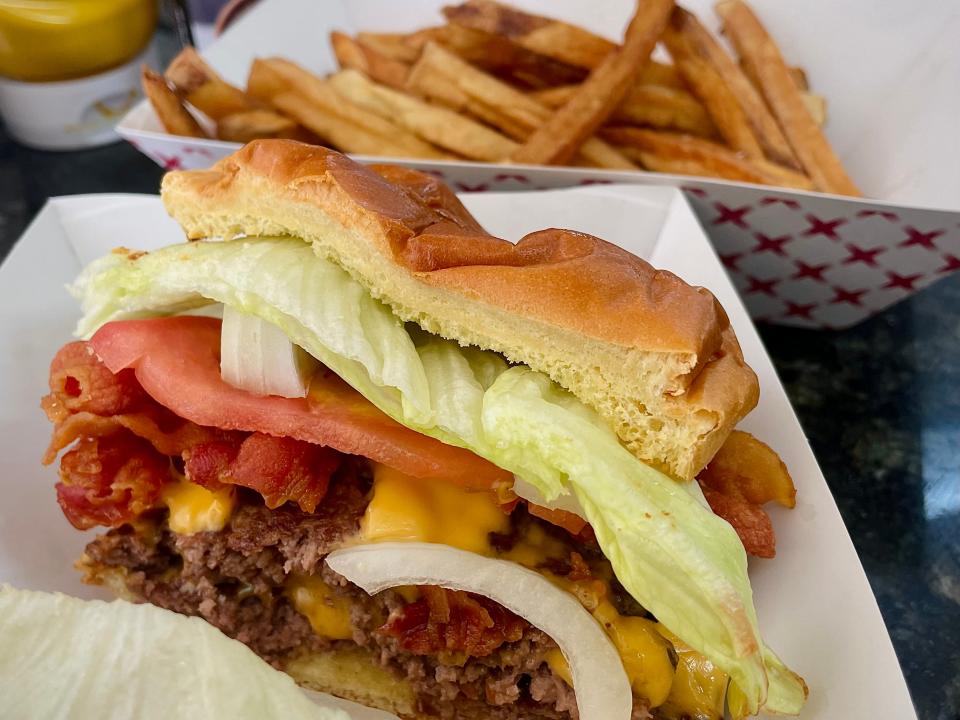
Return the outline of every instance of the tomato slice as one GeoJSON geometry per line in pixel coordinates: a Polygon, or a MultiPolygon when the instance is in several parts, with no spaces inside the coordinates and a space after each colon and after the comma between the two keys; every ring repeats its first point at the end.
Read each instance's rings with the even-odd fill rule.
{"type": "Polygon", "coordinates": [[[220,321],[214,318],[186,316],[110,322],[102,327],[89,341],[95,352],[113,373],[131,367],[144,390],[155,400],[179,416],[198,424],[222,429],[258,432],[328,446],[345,453],[360,455],[413,476],[447,480],[471,489],[481,490],[512,481],[512,475],[467,450],[451,446],[414,431],[391,419],[330,371],[321,371],[313,378],[307,398],[283,398],[275,396],[258,396],[223,382],[220,372],[220,321]]]}

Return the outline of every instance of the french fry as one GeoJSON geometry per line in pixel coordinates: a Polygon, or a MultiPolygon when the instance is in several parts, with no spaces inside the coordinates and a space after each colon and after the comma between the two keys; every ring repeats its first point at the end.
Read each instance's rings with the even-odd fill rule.
{"type": "Polygon", "coordinates": [[[352,68],[362,72],[378,83],[397,89],[403,89],[405,85],[409,71],[409,65],[401,61],[386,57],[373,48],[366,45],[342,33],[334,31],[330,35],[331,44],[338,62],[342,69],[352,68]]]}
{"type": "Polygon", "coordinates": [[[719,144],[689,135],[638,128],[606,128],[600,134],[628,156],[639,161],[645,168],[659,172],[723,178],[739,181],[809,190],[813,188],[809,178],[766,161],[750,160],[719,144]]]}
{"type": "Polygon", "coordinates": [[[244,143],[261,138],[277,138],[300,139],[302,132],[297,123],[289,118],[267,109],[257,109],[245,111],[222,117],[217,123],[217,137],[222,140],[244,143]]]}
{"type": "Polygon", "coordinates": [[[623,99],[635,81],[643,64],[647,62],[652,51],[667,22],[674,0],[642,0],[626,31],[623,45],[607,57],[590,75],[565,105],[560,108],[510,157],[515,162],[537,164],[562,164],[571,160],[584,141],[602,125],[623,99]]]}
{"type": "Polygon", "coordinates": [[[549,111],[537,102],[512,87],[474,67],[436,43],[430,42],[423,49],[419,59],[411,69],[408,77],[407,90],[427,100],[441,104],[457,112],[469,114],[500,130],[513,139],[523,140],[549,115],[549,111]]]}
{"type": "Polygon", "coordinates": [[[268,105],[271,104],[272,98],[281,93],[289,90],[290,84],[276,68],[274,64],[269,60],[261,58],[256,58],[251,65],[247,81],[247,93],[257,101],[268,105]]]}
{"type": "Polygon", "coordinates": [[[642,69],[638,78],[638,85],[653,85],[666,87],[681,90],[686,90],[687,86],[674,65],[665,63],[651,59],[642,69]]]}
{"type": "Polygon", "coordinates": [[[337,94],[369,112],[383,118],[392,120],[398,125],[441,148],[454,152],[470,159],[497,162],[506,157],[517,147],[516,143],[498,132],[445,108],[433,105],[373,82],[355,70],[343,70],[329,78],[329,83],[337,94]]]}
{"type": "Polygon", "coordinates": [[[799,164],[782,131],[757,90],[726,51],[691,13],[678,8],[673,15],[671,24],[677,35],[683,38],[685,47],[699,62],[698,67],[704,66],[710,70],[699,84],[700,92],[709,96],[712,88],[723,88],[713,92],[715,100],[711,114],[722,135],[734,147],[745,151],[755,157],[756,143],[762,148],[763,154],[775,162],[798,170],[799,164]],[[739,107],[739,112],[722,102],[732,100],[739,107]],[[748,125],[749,137],[744,130],[744,121],[748,125]],[[749,138],[742,142],[734,141],[738,137],[749,138]]]}
{"type": "Polygon", "coordinates": [[[570,65],[532,51],[503,36],[456,24],[449,24],[415,33],[408,36],[408,43],[421,49],[429,42],[440,44],[464,60],[492,74],[524,87],[540,88],[580,82],[588,75],[585,68],[570,65]]]}
{"type": "Polygon", "coordinates": [[[721,136],[731,148],[751,158],[764,158],[764,152],[735,96],[717,70],[697,49],[704,49],[704,43],[713,41],[694,16],[681,8],[675,7],[671,15],[670,22],[662,38],[676,66],[696,97],[701,100],[721,136]]]}
{"type": "Polygon", "coordinates": [[[790,67],[789,71],[799,89],[803,92],[809,91],[810,87],[806,72],[802,67],[790,67]]]}
{"type": "Polygon", "coordinates": [[[227,115],[247,110],[255,109],[255,105],[242,91],[223,80],[200,56],[193,47],[185,47],[174,59],[165,71],[165,76],[178,90],[186,101],[215,121],[227,115]]]}
{"type": "Polygon", "coordinates": [[[659,85],[635,85],[613,115],[614,120],[656,127],[671,128],[703,137],[716,137],[717,131],[704,106],[693,96],[683,90],[659,85]]]}
{"type": "MultiPolygon", "coordinates": [[[[515,140],[524,140],[550,117],[550,109],[516,89],[474,67],[436,43],[428,43],[423,49],[420,58],[409,74],[408,89],[425,98],[439,102],[456,111],[468,113],[501,130],[515,140]]],[[[636,165],[604,142],[594,137],[587,140],[581,148],[579,161],[592,166],[613,169],[637,169],[636,165]]]]}
{"type": "Polygon", "coordinates": [[[351,153],[376,155],[381,154],[394,154],[403,155],[404,151],[390,145],[391,139],[376,135],[338,116],[333,115],[326,109],[305,101],[303,97],[294,92],[288,91],[279,93],[273,97],[274,106],[279,110],[318,135],[324,142],[344,152],[351,153]]]}
{"type": "MultiPolygon", "coordinates": [[[[293,62],[276,58],[261,61],[285,84],[287,89],[271,97],[271,103],[284,114],[290,116],[315,133],[330,140],[347,152],[396,155],[411,157],[440,159],[450,157],[393,121],[389,117],[368,110],[356,103],[347,101],[332,87],[332,81],[319,78],[293,62]],[[331,120],[326,124],[319,119],[318,114],[325,114],[331,120]],[[296,107],[297,100],[305,109],[296,107]]],[[[345,72],[360,74],[353,70],[345,72]]]]}
{"type": "Polygon", "coordinates": [[[507,37],[525,48],[568,64],[591,69],[599,65],[616,48],[615,44],[576,26],[560,21],[531,14],[491,0],[469,0],[461,5],[445,7],[442,12],[449,22],[507,37]]]}
{"type": "MultiPolygon", "coordinates": [[[[611,116],[611,122],[677,130],[704,137],[715,137],[716,130],[704,106],[686,91],[667,86],[642,84],[633,86],[624,99],[611,116]]],[[[576,86],[562,86],[530,93],[531,97],[551,108],[559,107],[567,102],[576,90],[576,86]]]]}
{"type": "Polygon", "coordinates": [[[827,103],[825,97],[808,92],[804,92],[801,96],[808,111],[818,126],[822,128],[825,125],[827,116],[827,103]]]}
{"type": "Polygon", "coordinates": [[[379,53],[384,57],[408,64],[415,62],[419,54],[419,49],[415,43],[410,43],[410,35],[399,33],[380,33],[358,32],[356,40],[379,53]]]}
{"type": "MultiPolygon", "coordinates": [[[[490,0],[469,0],[463,4],[444,8],[443,13],[452,26],[472,29],[507,38],[525,49],[568,65],[590,70],[597,67],[618,45],[575,25],[533,14],[490,0]]],[[[686,86],[673,66],[652,60],[644,66],[637,83],[661,85],[682,89],[686,86]]],[[[582,78],[558,79],[547,84],[549,86],[581,82],[582,78]]],[[[471,58],[465,57],[469,62],[474,62],[471,58]]]]}
{"type": "Polygon", "coordinates": [[[739,0],[727,0],[716,4],[716,10],[724,24],[724,30],[730,39],[748,72],[753,77],[782,129],[802,167],[810,177],[818,190],[845,195],[860,195],[859,191],[849,177],[804,103],[799,89],[779,50],[765,29],[747,5],[739,0]]]}
{"type": "Polygon", "coordinates": [[[204,138],[208,137],[198,122],[185,107],[176,93],[172,90],[163,76],[145,66],[141,67],[141,84],[145,95],[151,104],[165,130],[170,134],[188,137],[204,138]]]}

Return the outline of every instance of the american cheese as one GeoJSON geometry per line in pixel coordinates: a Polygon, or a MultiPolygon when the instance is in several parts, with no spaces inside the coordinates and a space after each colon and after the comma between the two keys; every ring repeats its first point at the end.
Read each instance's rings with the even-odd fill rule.
{"type": "Polygon", "coordinates": [[[548,559],[566,559],[568,552],[567,547],[560,541],[550,536],[538,525],[532,525],[520,539],[507,552],[500,554],[501,558],[515,562],[529,568],[534,569],[548,559]]]}
{"type": "Polygon", "coordinates": [[[352,638],[352,626],[350,618],[350,603],[347,598],[336,594],[320,577],[294,574],[287,582],[285,592],[296,610],[306,617],[317,634],[327,638],[345,640],[352,638]]]}
{"type": "Polygon", "coordinates": [[[163,492],[162,499],[169,509],[169,518],[168,522],[170,529],[179,534],[193,534],[201,532],[222,530],[228,521],[236,504],[235,491],[230,486],[212,492],[201,486],[186,480],[179,480],[166,486],[163,492]]]}
{"type": "Polygon", "coordinates": [[[678,658],[675,677],[669,695],[661,709],[661,714],[667,718],[693,717],[704,720],[721,720],[724,716],[724,703],[725,693],[728,683],[728,676],[703,655],[689,647],[661,624],[657,624],[657,631],[672,643],[678,658]]]}
{"type": "Polygon", "coordinates": [[[374,469],[374,483],[373,496],[361,521],[361,535],[366,542],[387,541],[414,541],[444,544],[480,554],[491,555],[493,551],[488,539],[489,532],[505,532],[509,526],[509,518],[501,509],[492,494],[484,492],[469,492],[449,482],[414,478],[382,465],[376,465],[374,469]]]}
{"type": "MultiPolygon", "coordinates": [[[[469,492],[450,483],[413,478],[378,464],[374,469],[373,496],[361,522],[361,535],[365,542],[388,541],[411,541],[440,543],[486,555],[496,555],[487,538],[490,532],[506,532],[509,528],[509,519],[491,493],[469,492]]],[[[679,717],[686,713],[692,717],[713,718],[718,696],[721,710],[726,677],[718,678],[716,668],[700,655],[682,645],[676,671],[670,657],[670,643],[654,621],[639,617],[621,616],[605,597],[608,593],[607,581],[596,576],[589,580],[574,582],[542,570],[544,575],[576,596],[604,628],[617,649],[634,692],[649,701],[651,708],[660,706],[679,717]]],[[[570,548],[535,524],[501,558],[535,569],[549,559],[565,559],[570,548]]],[[[572,680],[568,663],[560,650],[555,648],[546,653],[544,660],[553,672],[570,685],[572,680]]],[[[321,604],[325,613],[321,633],[330,637],[331,623],[336,627],[337,620],[326,620],[330,605],[329,599],[321,604]]],[[[296,606],[314,622],[311,613],[296,606]]]]}
{"type": "Polygon", "coordinates": [[[551,648],[545,655],[544,659],[552,672],[563,680],[568,686],[573,687],[571,671],[568,663],[565,657],[559,648],[551,648]]]}
{"type": "Polygon", "coordinates": [[[652,707],[657,707],[667,699],[674,681],[674,668],[669,656],[669,644],[657,631],[656,623],[644,618],[619,615],[611,603],[604,599],[592,613],[603,627],[617,648],[634,692],[647,699],[652,707]]]}

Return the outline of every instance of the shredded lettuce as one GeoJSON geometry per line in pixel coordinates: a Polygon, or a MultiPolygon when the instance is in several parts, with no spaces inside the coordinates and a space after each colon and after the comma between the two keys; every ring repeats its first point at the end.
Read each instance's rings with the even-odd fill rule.
{"type": "Polygon", "coordinates": [[[107,321],[174,312],[215,300],[278,325],[295,342],[340,375],[379,408],[404,425],[445,442],[470,449],[533,485],[548,501],[571,494],[580,502],[618,579],[632,595],[674,633],[730,675],[745,709],[797,714],[806,698],[802,680],[790,671],[761,642],[743,547],[733,529],[700,502],[697,493],[634,458],[593,411],[544,375],[524,366],[510,366],[496,353],[461,346],[405,325],[339,266],[314,254],[309,245],[294,239],[258,238],[175,246],[138,257],[115,254],[95,262],[82,273],[73,289],[85,309],[77,333],[86,337],[107,321]]]}

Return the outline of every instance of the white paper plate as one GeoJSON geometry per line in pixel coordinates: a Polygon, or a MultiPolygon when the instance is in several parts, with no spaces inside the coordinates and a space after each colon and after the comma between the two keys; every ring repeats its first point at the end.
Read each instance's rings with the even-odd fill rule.
{"type": "MultiPolygon", "coordinates": [[[[790,468],[799,491],[795,510],[771,509],[778,540],[777,559],[751,561],[751,574],[760,621],[767,641],[810,684],[811,696],[802,718],[824,720],[855,718],[916,718],[907,689],[874,598],[833,499],[763,346],[724,270],[679,190],[661,187],[609,186],[533,193],[466,195],[462,199],[492,233],[515,240],[537,228],[560,226],[597,234],[715,293],[730,316],[748,361],[760,377],[760,406],[742,423],[776,449],[790,468]]],[[[0,268],[0,306],[3,310],[0,386],[4,400],[0,410],[0,455],[5,461],[0,487],[0,579],[20,587],[61,591],[86,597],[100,595],[100,590],[83,586],[72,566],[87,538],[72,529],[60,513],[53,492],[56,470],[38,465],[51,430],[37,404],[46,390],[47,366],[59,346],[68,340],[79,310],[64,289],[84,262],[117,245],[146,250],[181,240],[184,234],[165,214],[157,197],[108,195],[51,199],[0,268]]]]}

